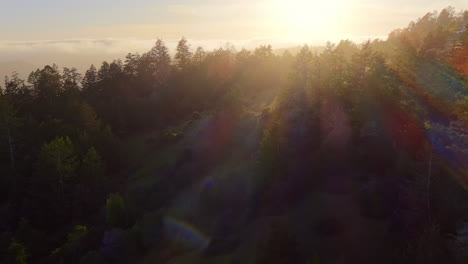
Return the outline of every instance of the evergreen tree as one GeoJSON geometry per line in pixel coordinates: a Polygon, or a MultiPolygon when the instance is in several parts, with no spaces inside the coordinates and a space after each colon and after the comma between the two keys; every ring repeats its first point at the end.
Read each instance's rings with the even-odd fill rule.
{"type": "Polygon", "coordinates": [[[192,54],[190,50],[190,46],[185,38],[182,38],[178,43],[176,50],[175,59],[175,63],[176,67],[180,70],[184,70],[188,68],[191,64],[192,54]]]}
{"type": "Polygon", "coordinates": [[[199,46],[196,50],[193,56],[193,61],[196,65],[200,65],[205,58],[206,57],[206,53],[203,48],[199,46]]]}
{"type": "Polygon", "coordinates": [[[148,57],[149,61],[149,66],[152,71],[152,75],[157,88],[160,87],[166,83],[169,78],[171,70],[171,61],[168,50],[164,43],[160,38],[156,42],[154,47],[148,52],[146,56],[148,57]]]}

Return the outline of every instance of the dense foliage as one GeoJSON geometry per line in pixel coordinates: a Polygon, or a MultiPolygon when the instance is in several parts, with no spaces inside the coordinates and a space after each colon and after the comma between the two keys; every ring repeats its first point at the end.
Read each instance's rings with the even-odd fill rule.
{"type": "Polygon", "coordinates": [[[6,78],[0,96],[0,263],[392,263],[466,263],[468,259],[468,68],[468,11],[460,12],[448,7],[440,12],[429,13],[404,29],[392,32],[386,41],[376,40],[358,44],[345,40],[336,44],[328,43],[319,54],[306,45],[296,54],[286,51],[280,54],[268,46],[239,51],[229,45],[212,51],[192,50],[186,38],[181,40],[173,57],[161,39],[149,51],[143,54],[128,54],[124,61],[103,62],[99,68],[92,66],[82,75],[75,69],[46,66],[33,72],[24,80],[14,73],[6,78]]]}

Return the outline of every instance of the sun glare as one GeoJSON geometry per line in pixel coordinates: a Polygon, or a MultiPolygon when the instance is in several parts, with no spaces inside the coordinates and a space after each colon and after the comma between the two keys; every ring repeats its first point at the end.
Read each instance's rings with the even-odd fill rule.
{"type": "Polygon", "coordinates": [[[302,34],[307,34],[328,33],[336,31],[340,25],[344,21],[347,5],[349,0],[276,0],[276,14],[275,23],[279,29],[284,33],[301,35],[302,34]]]}

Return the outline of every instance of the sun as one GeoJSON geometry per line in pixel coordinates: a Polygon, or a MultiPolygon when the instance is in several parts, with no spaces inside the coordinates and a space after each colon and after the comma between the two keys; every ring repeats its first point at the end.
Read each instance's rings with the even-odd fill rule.
{"type": "Polygon", "coordinates": [[[312,34],[331,33],[337,29],[343,21],[346,14],[349,0],[275,0],[275,25],[281,30],[291,34],[312,34]]]}

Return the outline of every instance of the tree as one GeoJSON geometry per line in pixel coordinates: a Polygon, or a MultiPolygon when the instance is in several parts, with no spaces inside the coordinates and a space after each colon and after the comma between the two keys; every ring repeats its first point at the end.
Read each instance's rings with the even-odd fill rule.
{"type": "MultiPolygon", "coordinates": [[[[459,34],[457,45],[453,48],[451,56],[451,62],[455,68],[456,69],[462,74],[463,74],[468,77],[468,23],[464,25],[464,27],[459,34]]],[[[468,15],[468,10],[467,12],[467,17],[468,15]]]]}
{"type": "Polygon", "coordinates": [[[109,71],[108,73],[110,78],[114,78],[114,79],[120,75],[123,71],[123,66],[124,68],[122,61],[119,59],[115,60],[113,60],[113,61],[109,66],[109,71]]]}
{"type": "Polygon", "coordinates": [[[270,58],[274,56],[273,52],[272,47],[271,45],[262,45],[254,50],[253,55],[257,60],[265,60],[270,58]]]}
{"type": "Polygon", "coordinates": [[[75,121],[76,119],[76,124],[77,126],[82,128],[89,132],[97,132],[101,127],[101,120],[99,119],[97,114],[92,106],[84,102],[76,105],[76,109],[74,115],[75,121]]]}
{"type": "Polygon", "coordinates": [[[311,80],[312,66],[313,56],[307,45],[304,45],[296,57],[296,60],[293,67],[294,67],[294,75],[296,82],[297,86],[302,88],[305,89],[310,85],[311,80]]]}
{"type": "Polygon", "coordinates": [[[16,160],[15,153],[15,143],[13,131],[16,121],[16,112],[13,106],[7,99],[5,95],[0,95],[0,128],[4,129],[4,134],[7,141],[9,155],[10,157],[10,168],[13,174],[16,170],[15,161],[16,160]]]}
{"type": "Polygon", "coordinates": [[[191,64],[192,54],[190,50],[190,46],[185,38],[182,38],[178,43],[176,50],[175,58],[175,62],[176,66],[179,70],[183,70],[187,69],[190,65],[191,64]]]}
{"type": "Polygon", "coordinates": [[[79,84],[81,80],[81,74],[76,71],[78,70],[74,67],[70,68],[64,67],[63,69],[63,73],[62,77],[63,81],[63,86],[65,91],[75,91],[75,92],[79,90],[79,84]]]}
{"type": "Polygon", "coordinates": [[[81,82],[83,89],[84,90],[91,89],[93,85],[95,85],[96,84],[98,80],[98,76],[96,67],[92,64],[88,70],[86,72],[81,82]]]}
{"type": "Polygon", "coordinates": [[[139,69],[141,62],[141,56],[138,54],[136,54],[128,53],[126,57],[125,56],[124,71],[126,75],[133,77],[137,77],[138,73],[139,75],[139,69]]]}
{"type": "Polygon", "coordinates": [[[236,54],[236,59],[239,64],[245,66],[247,62],[248,62],[251,57],[251,53],[250,51],[246,49],[243,49],[236,54]]]}
{"type": "Polygon", "coordinates": [[[166,83],[169,77],[171,70],[171,61],[168,50],[164,43],[161,39],[158,39],[155,44],[155,45],[146,55],[149,61],[149,66],[152,71],[152,75],[154,79],[156,87],[160,87],[166,83]]]}
{"type": "Polygon", "coordinates": [[[80,174],[81,174],[84,181],[90,185],[88,186],[102,187],[103,181],[104,171],[103,162],[101,157],[93,146],[87,152],[83,158],[81,164],[81,170],[80,174]]]}
{"type": "Polygon", "coordinates": [[[74,218],[73,211],[74,191],[77,179],[77,170],[79,163],[74,146],[69,137],[58,137],[53,140],[43,145],[36,162],[36,169],[32,177],[29,177],[28,188],[23,210],[25,214],[23,216],[31,220],[33,225],[49,230],[53,230],[74,218]]]}
{"type": "Polygon", "coordinates": [[[352,59],[352,66],[354,81],[353,85],[355,86],[355,89],[361,93],[364,89],[366,77],[369,75],[371,68],[372,60],[374,59],[375,55],[371,45],[371,41],[366,41],[363,45],[359,53],[355,54],[352,59]]]}
{"type": "MultiPolygon", "coordinates": [[[[60,100],[55,104],[63,104],[58,108],[65,109],[69,110],[64,112],[70,116],[74,115],[73,109],[73,105],[77,104],[80,99],[80,89],[79,84],[81,81],[81,74],[78,73],[76,68],[70,68],[64,67],[62,77],[62,84],[63,86],[60,100]]],[[[68,116],[64,117],[62,113],[61,116],[62,118],[66,119],[70,118],[68,116]]]]}
{"type": "Polygon", "coordinates": [[[4,193],[9,195],[11,198],[15,197],[17,193],[18,183],[17,162],[18,155],[17,152],[17,144],[19,129],[21,123],[21,119],[18,116],[17,110],[15,109],[13,104],[8,100],[7,96],[0,94],[0,142],[6,145],[0,144],[6,148],[4,148],[8,154],[9,158],[9,170],[4,171],[2,172],[6,174],[4,179],[0,179],[1,180],[5,180],[6,189],[3,189],[4,193]]]}
{"type": "Polygon", "coordinates": [[[109,75],[110,69],[110,64],[106,61],[104,61],[101,66],[98,72],[97,71],[98,81],[102,81],[110,77],[110,73],[109,75]]]}
{"type": "Polygon", "coordinates": [[[111,226],[116,228],[123,227],[126,223],[126,209],[124,201],[122,197],[118,194],[111,194],[107,200],[106,203],[106,217],[107,223],[111,226]]]}
{"type": "Polygon", "coordinates": [[[234,47],[226,45],[226,47],[217,49],[207,54],[206,59],[208,74],[210,79],[216,81],[220,84],[224,84],[230,79],[231,79],[235,72],[236,68],[235,54],[236,54],[234,47]]]}
{"type": "Polygon", "coordinates": [[[193,56],[193,63],[197,64],[195,65],[200,65],[202,63],[206,56],[206,53],[203,48],[199,46],[200,47],[197,47],[195,54],[193,56]]]}
{"type": "Polygon", "coordinates": [[[72,141],[67,137],[59,137],[49,143],[44,145],[39,156],[39,166],[41,171],[54,179],[58,187],[58,199],[64,199],[64,192],[65,184],[72,179],[75,175],[78,164],[72,141]]]}
{"type": "Polygon", "coordinates": [[[357,46],[352,41],[348,40],[343,40],[339,42],[335,49],[336,52],[340,52],[344,56],[347,61],[350,61],[353,55],[359,52],[359,50],[357,46]]]}
{"type": "Polygon", "coordinates": [[[11,73],[11,77],[5,76],[5,87],[4,94],[8,96],[14,96],[20,93],[21,92],[23,92],[26,87],[24,80],[23,80],[19,78],[19,74],[16,72],[11,73]]]}
{"type": "Polygon", "coordinates": [[[97,95],[98,79],[99,79],[97,70],[95,66],[91,65],[89,69],[86,72],[81,82],[83,93],[86,97],[93,97],[97,95]]]}
{"type": "Polygon", "coordinates": [[[31,73],[30,77],[28,78],[28,82],[32,83],[35,90],[37,96],[39,100],[47,101],[49,102],[53,99],[59,95],[62,89],[62,78],[58,70],[57,65],[53,64],[55,65],[49,66],[50,65],[45,66],[42,70],[31,73]]]}
{"type": "Polygon", "coordinates": [[[54,64],[53,66],[46,65],[42,70],[37,70],[29,75],[28,82],[32,84],[32,93],[35,99],[33,106],[32,113],[36,119],[42,121],[48,118],[57,118],[64,112],[59,109],[62,104],[63,106],[63,101],[59,99],[63,91],[63,86],[62,77],[58,71],[58,67],[54,64]]]}
{"type": "Polygon", "coordinates": [[[447,7],[441,11],[437,19],[437,24],[439,25],[447,28],[451,26],[450,23],[454,21],[455,12],[455,8],[451,7],[447,7]]]}
{"type": "Polygon", "coordinates": [[[63,263],[72,263],[77,262],[83,253],[84,243],[86,238],[88,234],[88,230],[86,226],[78,225],[73,228],[73,229],[67,236],[67,240],[61,247],[57,248],[51,253],[51,257],[56,261],[54,262],[63,263]]]}
{"type": "Polygon", "coordinates": [[[8,264],[27,264],[27,259],[28,257],[25,246],[19,242],[15,240],[12,240],[8,248],[8,264]]]}

